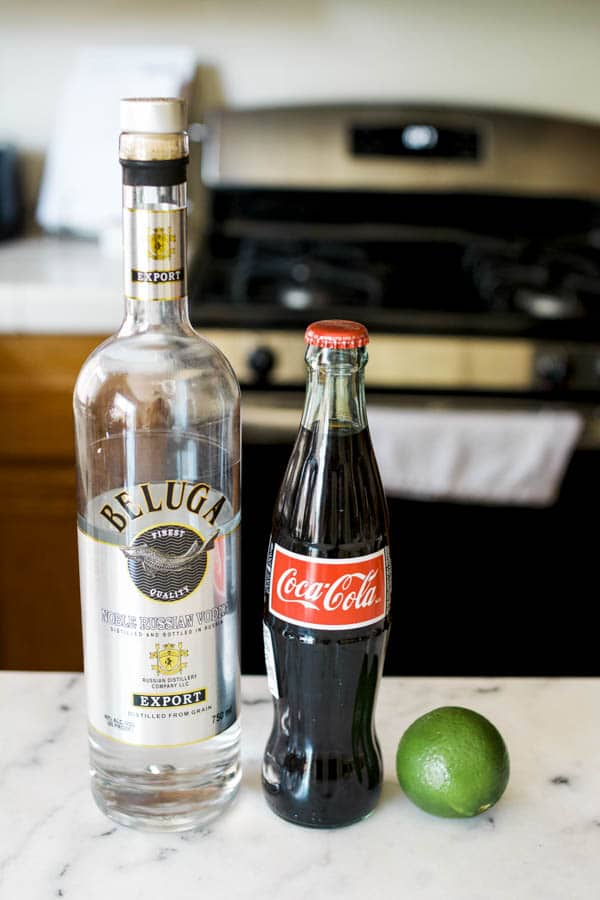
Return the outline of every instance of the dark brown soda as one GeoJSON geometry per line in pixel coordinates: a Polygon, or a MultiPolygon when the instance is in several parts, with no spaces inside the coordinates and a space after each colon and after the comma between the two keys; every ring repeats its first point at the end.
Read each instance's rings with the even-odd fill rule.
{"type": "MultiPolygon", "coordinates": [[[[268,596],[271,553],[268,555],[264,622],[271,634],[279,695],[274,701],[274,722],[263,762],[263,788],[271,809],[286,820],[311,827],[336,827],[358,821],[370,813],[381,795],[382,761],[373,721],[376,693],[382,670],[389,626],[389,613],[378,623],[340,632],[290,624],[269,613],[268,596]]],[[[272,541],[289,551],[307,556],[349,558],[372,554],[388,545],[387,507],[367,428],[356,432],[332,422],[322,435],[317,422],[311,431],[301,427],[274,510],[272,541]]]]}

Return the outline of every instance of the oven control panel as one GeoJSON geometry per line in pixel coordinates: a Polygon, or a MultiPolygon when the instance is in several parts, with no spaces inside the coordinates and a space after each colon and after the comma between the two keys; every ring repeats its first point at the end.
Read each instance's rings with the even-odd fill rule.
{"type": "Polygon", "coordinates": [[[592,345],[549,343],[536,346],[533,376],[533,388],[537,390],[569,392],[596,392],[600,390],[600,346],[592,345]]]}
{"type": "MultiPolygon", "coordinates": [[[[387,390],[428,390],[524,394],[532,392],[545,394],[591,392],[600,392],[600,345],[563,344],[559,342],[537,342],[520,338],[386,334],[372,331],[366,382],[369,388],[387,390]]],[[[247,387],[304,388],[306,374],[304,358],[305,348],[302,329],[277,330],[201,328],[202,333],[221,348],[231,363],[241,383],[247,387]]]]}

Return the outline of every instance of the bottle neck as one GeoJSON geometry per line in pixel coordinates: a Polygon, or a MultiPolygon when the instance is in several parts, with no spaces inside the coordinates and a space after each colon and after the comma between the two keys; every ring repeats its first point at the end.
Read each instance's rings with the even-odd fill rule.
{"type": "Polygon", "coordinates": [[[125,318],[119,334],[125,335],[146,330],[187,331],[191,329],[188,312],[187,290],[187,185],[182,184],[157,186],[123,184],[123,245],[125,318]]]}
{"type": "Polygon", "coordinates": [[[322,432],[334,428],[340,432],[350,433],[359,432],[367,427],[364,372],[368,356],[366,347],[348,350],[335,350],[309,346],[306,353],[307,373],[307,390],[302,422],[303,427],[310,430],[317,428],[322,432]]]}

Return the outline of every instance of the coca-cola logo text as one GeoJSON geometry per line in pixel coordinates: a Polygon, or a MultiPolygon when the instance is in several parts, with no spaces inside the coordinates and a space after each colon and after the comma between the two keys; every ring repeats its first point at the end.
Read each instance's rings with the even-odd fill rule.
{"type": "Polygon", "coordinates": [[[344,611],[348,611],[353,605],[358,609],[371,606],[382,601],[376,594],[377,569],[371,569],[366,575],[360,572],[344,574],[331,584],[298,580],[298,569],[290,568],[285,571],[279,579],[277,586],[277,593],[282,602],[302,604],[306,608],[317,610],[322,597],[322,608],[328,611],[333,611],[341,607],[344,611]]]}
{"type": "Polygon", "coordinates": [[[269,601],[271,611],[282,618],[323,628],[350,628],[375,621],[385,616],[386,586],[384,551],[361,558],[349,560],[335,560],[305,557],[289,553],[277,545],[274,549],[269,601]]]}

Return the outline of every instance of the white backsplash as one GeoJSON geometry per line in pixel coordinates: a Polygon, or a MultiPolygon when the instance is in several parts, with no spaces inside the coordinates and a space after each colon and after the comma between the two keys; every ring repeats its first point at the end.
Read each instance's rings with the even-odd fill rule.
{"type": "Polygon", "coordinates": [[[18,5],[2,3],[0,42],[0,139],[12,139],[27,149],[43,150],[48,143],[61,90],[78,48],[85,44],[185,43],[197,48],[199,65],[207,67],[198,96],[197,115],[203,102],[242,105],[354,99],[367,100],[433,100],[508,106],[600,119],[600,99],[597,88],[600,78],[600,5],[594,0],[542,3],[537,0],[464,0],[460,3],[443,0],[324,0],[265,0],[259,4],[236,0],[175,0],[168,4],[155,0],[108,0],[101,4],[82,4],[73,0],[22,0],[18,5]]]}
{"type": "Polygon", "coordinates": [[[200,68],[192,118],[201,119],[204,108],[217,105],[253,105],[337,101],[434,101],[509,107],[600,120],[600,4],[595,0],[572,0],[568,3],[519,0],[422,0],[417,4],[409,0],[267,0],[253,4],[243,0],[139,0],[106,0],[101,4],[83,4],[77,0],[22,0],[17,5],[0,1],[0,140],[15,141],[23,155],[27,204],[30,218],[35,205],[45,152],[55,125],[60,97],[79,48],[88,44],[135,46],[160,43],[185,43],[196,49],[200,68]]]}

